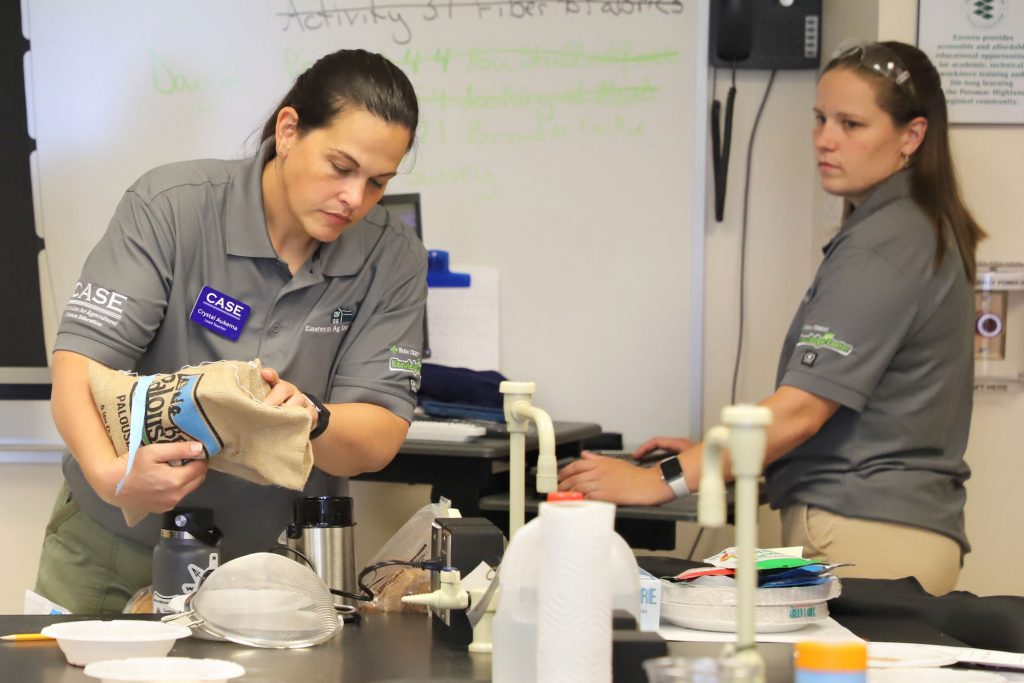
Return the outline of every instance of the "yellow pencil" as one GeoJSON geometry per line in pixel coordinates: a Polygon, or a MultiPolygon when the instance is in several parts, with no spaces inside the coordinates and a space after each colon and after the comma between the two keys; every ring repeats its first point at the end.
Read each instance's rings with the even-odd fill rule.
{"type": "Polygon", "coordinates": [[[7,641],[32,641],[53,640],[52,636],[48,636],[38,633],[27,633],[23,634],[13,634],[0,636],[0,640],[7,641]]]}

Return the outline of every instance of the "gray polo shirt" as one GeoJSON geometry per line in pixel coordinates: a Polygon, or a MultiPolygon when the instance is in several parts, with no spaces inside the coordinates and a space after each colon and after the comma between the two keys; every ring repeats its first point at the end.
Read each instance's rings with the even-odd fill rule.
{"type": "MultiPolygon", "coordinates": [[[[218,359],[249,360],[257,357],[295,385],[329,403],[363,402],[379,405],[411,421],[418,381],[426,290],[426,251],[414,233],[379,206],[335,241],[321,246],[294,276],[276,254],[268,236],[262,204],[261,173],[270,147],[265,143],[255,157],[239,161],[199,160],[163,166],[144,175],[124,194],[107,231],[88,258],[60,323],[55,348],[77,352],[112,367],[150,375],[218,359]],[[213,290],[247,306],[248,315],[235,341],[190,319],[201,295],[213,290]]],[[[217,524],[226,533],[222,553],[228,557],[268,548],[289,520],[294,491],[258,486],[211,470],[204,484],[182,504],[213,507],[217,524]]],[[[76,461],[69,454],[64,461],[65,476],[82,509],[110,530],[151,546],[158,538],[158,514],[128,530],[119,509],[103,503],[87,484],[76,461]]]]}
{"type": "Polygon", "coordinates": [[[796,387],[839,403],[841,407],[812,438],[766,468],[767,493],[773,509],[804,503],[850,517],[891,522],[933,530],[957,540],[966,552],[969,548],[964,529],[965,482],[971,472],[964,459],[972,409],[974,297],[952,235],[947,233],[948,252],[938,269],[934,268],[935,238],[932,225],[910,197],[908,172],[900,172],[881,184],[850,216],[838,234],[824,249],[825,257],[788,330],[780,361],[776,384],[796,387]]]}

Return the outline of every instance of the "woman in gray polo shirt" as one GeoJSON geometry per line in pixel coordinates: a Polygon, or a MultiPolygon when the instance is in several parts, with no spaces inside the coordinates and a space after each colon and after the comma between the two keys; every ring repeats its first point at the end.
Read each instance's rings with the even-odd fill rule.
{"type": "Polygon", "coordinates": [[[65,481],[44,541],[36,590],[77,613],[118,612],[135,590],[150,583],[150,553],[159,536],[159,514],[129,528],[121,511],[159,513],[181,503],[212,508],[223,534],[224,559],[269,548],[288,522],[294,492],[252,484],[207,468],[203,459],[172,468],[166,463],[196,456],[198,443],[171,443],[142,446],[120,493],[114,492],[126,466],[115,454],[91,398],[86,372],[89,358],[114,368],[152,374],[219,359],[262,360],[271,389],[267,404],[302,406],[310,412],[315,465],[310,491],[321,492],[316,481],[323,473],[344,476],[380,469],[391,460],[405,437],[416,399],[426,287],[426,252],[413,232],[376,205],[415,138],[418,104],[410,80],[385,57],[359,50],[344,50],[323,57],[301,75],[266,123],[257,155],[240,161],[199,160],[160,167],[144,175],[125,194],[104,236],[89,256],[61,322],[55,346],[52,402],[55,421],[70,451],[64,462],[65,481]],[[196,308],[213,305],[234,319],[233,329],[211,326],[196,308]]]}
{"type": "MultiPolygon", "coordinates": [[[[925,54],[908,44],[890,42],[858,45],[842,51],[828,63],[818,82],[813,142],[823,189],[846,200],[845,222],[825,248],[823,261],[794,318],[782,350],[775,392],[761,403],[773,410],[774,421],[768,431],[766,490],[771,506],[782,510],[783,545],[802,545],[808,557],[857,564],[844,575],[880,578],[916,577],[931,593],[942,594],[954,589],[964,553],[969,550],[964,528],[965,481],[970,474],[964,458],[972,406],[975,245],[985,235],[961,201],[949,151],[947,109],[938,74],[925,54]]],[[[561,487],[623,504],[659,504],[699,486],[702,447],[683,440],[659,437],[636,450],[637,458],[659,447],[678,453],[659,468],[645,469],[589,454],[561,471],[561,487]]]]}

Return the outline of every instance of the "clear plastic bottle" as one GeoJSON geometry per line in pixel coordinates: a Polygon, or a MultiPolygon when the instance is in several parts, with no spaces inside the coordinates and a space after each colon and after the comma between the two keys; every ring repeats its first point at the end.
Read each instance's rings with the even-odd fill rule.
{"type": "Polygon", "coordinates": [[[867,648],[864,642],[826,642],[809,641],[796,643],[794,650],[795,683],[865,683],[867,679],[867,648]]]}
{"type": "MultiPolygon", "coordinates": [[[[535,683],[537,668],[538,566],[537,559],[540,543],[540,519],[536,518],[520,528],[506,549],[500,567],[498,605],[493,619],[492,642],[492,683],[535,683]]],[[[612,585],[612,608],[629,611],[640,622],[640,598],[639,569],[632,551],[623,538],[613,531],[613,540],[610,550],[612,585]]],[[[549,494],[549,502],[583,498],[549,494]]]]}

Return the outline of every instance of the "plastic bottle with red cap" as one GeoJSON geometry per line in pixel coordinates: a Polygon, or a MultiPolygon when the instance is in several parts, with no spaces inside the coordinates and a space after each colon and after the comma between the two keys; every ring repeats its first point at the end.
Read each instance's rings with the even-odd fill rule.
{"type": "Polygon", "coordinates": [[[865,683],[867,679],[867,651],[866,644],[862,642],[839,642],[808,641],[796,643],[794,650],[795,683],[865,683]]]}
{"type": "MultiPolygon", "coordinates": [[[[539,550],[541,517],[537,517],[524,525],[509,543],[501,564],[498,604],[493,623],[492,680],[496,683],[535,683],[537,669],[537,630],[539,573],[544,570],[537,563],[539,550]]],[[[640,622],[640,603],[639,570],[633,552],[623,538],[613,531],[609,552],[612,580],[612,607],[629,611],[640,622]]],[[[552,492],[547,494],[547,504],[561,505],[584,502],[584,495],[578,492],[552,492]]]]}

